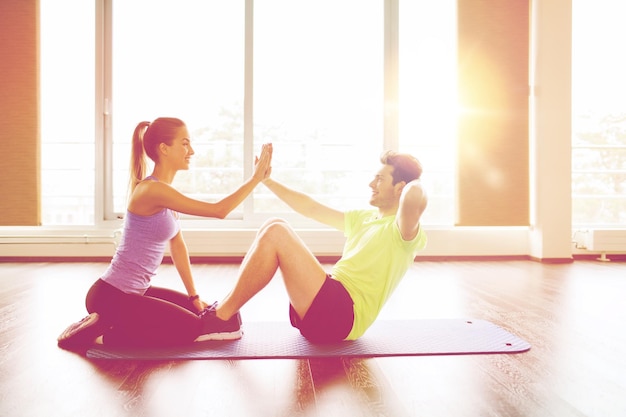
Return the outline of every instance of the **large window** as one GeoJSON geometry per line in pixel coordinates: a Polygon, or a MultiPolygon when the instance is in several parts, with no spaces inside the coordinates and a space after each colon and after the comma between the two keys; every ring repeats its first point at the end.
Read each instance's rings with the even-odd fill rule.
{"type": "Polygon", "coordinates": [[[95,45],[95,35],[94,2],[79,0],[41,0],[41,114],[42,142],[41,146],[42,220],[43,225],[89,225],[95,223],[95,129],[94,125],[95,81],[94,51],[95,45]]]}
{"type": "MultiPolygon", "coordinates": [[[[75,89],[58,91],[54,81],[42,87],[44,95],[54,99],[44,102],[43,113],[48,120],[66,120],[64,132],[56,132],[51,123],[45,123],[42,135],[48,162],[44,163],[44,177],[71,176],[65,195],[67,206],[56,208],[58,191],[52,188],[44,197],[44,209],[70,213],[84,211],[93,217],[78,219],[74,216],[43,216],[46,224],[98,223],[95,213],[112,220],[124,214],[127,192],[130,139],[136,123],[162,116],[176,116],[188,123],[196,153],[190,171],[178,173],[175,184],[183,193],[213,201],[234,190],[252,171],[253,157],[263,142],[274,142],[273,176],[338,208],[362,207],[367,204],[371,179],[382,151],[391,148],[416,154],[422,161],[431,202],[424,224],[453,224],[456,98],[456,0],[429,2],[369,0],[271,0],[212,2],[201,0],[135,0],[129,1],[99,0],[102,10],[85,0],[63,0],[73,12],[71,22],[54,12],[59,2],[42,0],[42,27],[47,26],[43,47],[51,57],[42,72],[48,73],[53,64],[67,70],[70,59],[84,63],[75,71],[54,77],[71,79],[75,89]],[[55,38],[51,30],[66,30],[74,25],[72,41],[84,45],[79,49],[55,38]],[[399,91],[395,103],[384,103],[389,96],[385,91],[389,78],[396,78],[399,91]],[[73,150],[74,160],[55,163],[65,148],[51,146],[59,140],[73,150]],[[108,113],[102,132],[94,131],[96,107],[108,113]],[[390,33],[398,38],[395,53],[389,53],[390,44],[384,40],[390,33]],[[384,131],[389,122],[399,125],[391,139],[384,131]],[[103,68],[92,67],[97,53],[104,55],[103,68]],[[95,36],[95,20],[104,22],[103,32],[95,36]],[[68,132],[84,141],[80,152],[68,132]],[[67,121],[80,119],[81,133],[67,121]],[[390,4],[400,10],[397,15],[386,13],[390,4]],[[103,39],[102,50],[93,47],[96,39],[103,39]],[[104,86],[94,97],[95,84],[104,86]],[[69,55],[58,61],[59,50],[69,55]]],[[[271,214],[289,215],[290,210],[260,185],[252,196],[231,215],[231,220],[252,225],[271,214]]],[[[64,183],[55,179],[50,185],[64,183]]]]}
{"type": "MultiPolygon", "coordinates": [[[[256,1],[254,11],[254,127],[255,145],[269,140],[274,143],[273,176],[317,197],[321,200],[338,208],[358,207],[366,204],[369,193],[368,184],[377,166],[377,158],[383,150],[382,114],[383,98],[383,1],[344,0],[282,1],[256,1]]],[[[254,206],[261,212],[287,211],[286,206],[261,187],[254,206]]]]}
{"type": "Polygon", "coordinates": [[[458,109],[457,66],[457,19],[456,0],[440,0],[436,2],[422,2],[407,0],[400,3],[399,20],[399,150],[419,156],[425,170],[423,181],[429,191],[429,206],[424,218],[425,223],[447,225],[453,223],[455,215],[455,171],[458,109]]]}
{"type": "Polygon", "coordinates": [[[209,2],[200,0],[180,0],[174,1],[135,0],[131,1],[114,1],[112,5],[112,59],[111,136],[113,147],[112,167],[113,177],[113,214],[120,215],[125,211],[128,181],[128,168],[133,130],[138,123],[164,116],[181,118],[188,126],[192,137],[195,153],[191,170],[177,175],[175,184],[180,191],[198,198],[214,200],[232,190],[242,182],[244,161],[243,114],[244,86],[244,1],[209,2]]]}
{"type": "Polygon", "coordinates": [[[572,180],[572,216],[574,225],[583,227],[606,226],[624,226],[626,222],[626,85],[624,78],[626,63],[621,53],[622,41],[626,36],[626,29],[622,22],[626,7],[623,2],[608,0],[574,0],[573,7],[572,112],[573,127],[572,180]]]}

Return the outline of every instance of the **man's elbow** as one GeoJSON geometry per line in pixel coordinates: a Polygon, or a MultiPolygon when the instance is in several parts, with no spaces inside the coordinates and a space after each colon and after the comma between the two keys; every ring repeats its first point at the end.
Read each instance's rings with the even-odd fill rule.
{"type": "Polygon", "coordinates": [[[413,182],[409,183],[409,187],[404,194],[402,203],[407,206],[421,214],[425,209],[428,203],[428,197],[426,191],[422,187],[420,183],[413,182]]]}

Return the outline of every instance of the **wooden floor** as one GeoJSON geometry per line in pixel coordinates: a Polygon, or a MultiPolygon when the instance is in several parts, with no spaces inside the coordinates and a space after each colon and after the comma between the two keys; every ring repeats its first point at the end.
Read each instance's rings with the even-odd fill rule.
{"type": "MultiPolygon", "coordinates": [[[[205,416],[456,416],[626,416],[626,263],[581,261],[570,264],[543,264],[531,261],[465,262],[424,262],[416,262],[382,313],[380,318],[481,318],[495,323],[531,343],[531,350],[521,354],[350,359],[140,362],[136,361],[91,361],[56,347],[56,336],[70,323],[84,316],[84,293],[107,265],[99,263],[0,263],[0,417],[47,416],[113,417],[117,416],[178,417],[205,416]]],[[[287,321],[287,300],[279,278],[241,311],[244,322],[267,320],[287,321]]],[[[220,299],[232,284],[238,271],[235,264],[193,265],[198,288],[206,302],[220,299]]],[[[155,284],[182,288],[172,265],[162,265],[155,284]]]]}

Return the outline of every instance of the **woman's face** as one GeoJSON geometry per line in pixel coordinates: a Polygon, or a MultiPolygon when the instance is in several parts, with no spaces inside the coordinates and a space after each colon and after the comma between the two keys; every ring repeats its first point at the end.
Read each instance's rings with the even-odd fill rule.
{"type": "Polygon", "coordinates": [[[183,126],[179,128],[177,133],[171,143],[171,145],[164,144],[164,159],[174,168],[178,170],[185,170],[189,169],[190,158],[195,153],[191,145],[190,135],[186,126],[183,126]]]}

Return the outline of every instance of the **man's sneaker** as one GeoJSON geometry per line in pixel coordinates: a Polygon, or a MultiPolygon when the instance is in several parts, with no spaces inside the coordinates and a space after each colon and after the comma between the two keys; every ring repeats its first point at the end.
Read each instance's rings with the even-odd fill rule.
{"type": "Polygon", "coordinates": [[[78,322],[72,324],[62,332],[60,336],[57,338],[58,346],[64,349],[73,350],[89,347],[96,338],[102,334],[104,330],[98,313],[93,312],[78,322]]]}
{"type": "Polygon", "coordinates": [[[239,311],[229,319],[225,321],[217,317],[216,312],[217,302],[212,305],[204,309],[199,315],[203,323],[202,334],[194,341],[219,340],[236,340],[241,338],[243,334],[241,327],[241,317],[239,311]]]}

